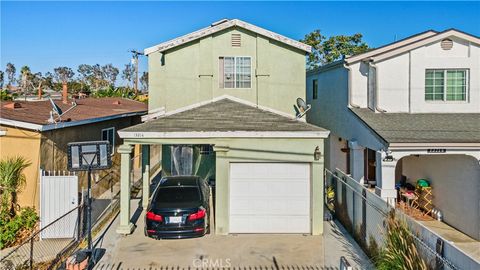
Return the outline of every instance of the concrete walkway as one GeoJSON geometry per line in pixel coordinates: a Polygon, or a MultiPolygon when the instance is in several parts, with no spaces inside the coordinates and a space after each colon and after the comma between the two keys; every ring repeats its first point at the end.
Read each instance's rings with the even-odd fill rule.
{"type": "Polygon", "coordinates": [[[325,232],[323,236],[297,235],[272,235],[268,234],[258,235],[247,234],[222,236],[218,235],[210,235],[200,238],[176,240],[156,240],[145,237],[143,233],[144,217],[139,206],[140,200],[132,200],[132,211],[137,227],[132,235],[122,236],[115,233],[115,229],[118,223],[118,218],[115,219],[102,238],[97,246],[105,252],[103,256],[94,269],[180,269],[203,268],[217,269],[221,268],[256,269],[338,269],[340,257],[345,256],[356,269],[370,269],[368,260],[358,246],[352,239],[344,235],[345,231],[334,223],[325,222],[325,232]]]}

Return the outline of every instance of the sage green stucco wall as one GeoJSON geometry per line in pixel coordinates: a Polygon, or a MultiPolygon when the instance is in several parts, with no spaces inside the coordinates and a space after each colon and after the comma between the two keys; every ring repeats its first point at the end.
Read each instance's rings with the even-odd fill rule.
{"type": "Polygon", "coordinates": [[[162,54],[158,52],[153,53],[148,56],[149,77],[149,110],[165,107],[166,112],[224,95],[229,95],[277,110],[295,115],[293,107],[298,97],[305,99],[305,52],[300,50],[241,28],[230,28],[223,31],[177,47],[164,52],[165,66],[161,64],[162,54]],[[223,89],[219,87],[219,60],[220,56],[250,56],[252,60],[252,86],[248,89],[223,89]],[[241,47],[231,47],[231,33],[241,33],[241,47]]]}
{"type": "Polygon", "coordinates": [[[323,233],[323,168],[324,170],[323,156],[319,161],[315,161],[313,155],[315,147],[319,146],[320,151],[323,153],[323,140],[319,139],[304,139],[294,138],[288,139],[272,138],[268,139],[242,138],[220,138],[198,139],[153,139],[144,138],[140,139],[125,139],[125,144],[213,144],[216,156],[216,234],[228,234],[229,230],[229,177],[230,163],[235,162],[302,162],[309,163],[311,167],[311,218],[312,234],[317,235],[323,233]]]}

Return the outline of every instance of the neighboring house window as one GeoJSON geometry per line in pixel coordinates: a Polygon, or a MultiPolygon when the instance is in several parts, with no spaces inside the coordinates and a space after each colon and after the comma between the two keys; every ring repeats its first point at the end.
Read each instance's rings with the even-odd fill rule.
{"type": "Polygon", "coordinates": [[[467,98],[467,92],[468,70],[462,69],[443,70],[435,69],[426,70],[425,77],[425,100],[430,101],[465,101],[467,98]]]}
{"type": "Polygon", "coordinates": [[[318,80],[316,79],[313,80],[312,91],[312,97],[313,99],[317,99],[318,97],[318,80]]]}
{"type": "Polygon", "coordinates": [[[219,74],[220,88],[251,88],[251,57],[219,57],[219,74]]]}
{"type": "Polygon", "coordinates": [[[110,142],[112,154],[114,153],[115,147],[115,129],[114,127],[110,127],[112,128],[102,129],[102,140],[104,141],[108,141],[110,142]]]}

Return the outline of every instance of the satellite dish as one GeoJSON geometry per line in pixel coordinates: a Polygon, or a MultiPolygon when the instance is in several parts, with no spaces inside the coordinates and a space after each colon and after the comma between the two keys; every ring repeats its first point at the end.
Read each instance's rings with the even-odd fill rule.
{"type": "Polygon", "coordinates": [[[297,114],[297,118],[302,118],[306,113],[308,111],[311,109],[311,105],[307,104],[302,98],[297,98],[296,102],[297,104],[297,110],[298,108],[297,114]]]}
{"type": "Polygon", "coordinates": [[[71,107],[64,112],[61,109],[53,100],[49,97],[50,102],[52,107],[52,109],[50,112],[50,117],[48,120],[49,123],[56,123],[60,120],[61,122],[61,118],[64,114],[68,112],[77,106],[76,102],[74,100],[72,103],[72,107],[71,107]],[[55,113],[56,117],[54,115],[55,113]]]}

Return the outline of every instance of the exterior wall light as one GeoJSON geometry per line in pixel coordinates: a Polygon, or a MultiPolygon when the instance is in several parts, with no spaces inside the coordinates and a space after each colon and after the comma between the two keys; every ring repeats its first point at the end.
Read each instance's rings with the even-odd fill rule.
{"type": "Polygon", "coordinates": [[[314,160],[316,161],[320,160],[321,156],[321,152],[320,151],[319,146],[316,146],[314,153],[314,160]]]}

